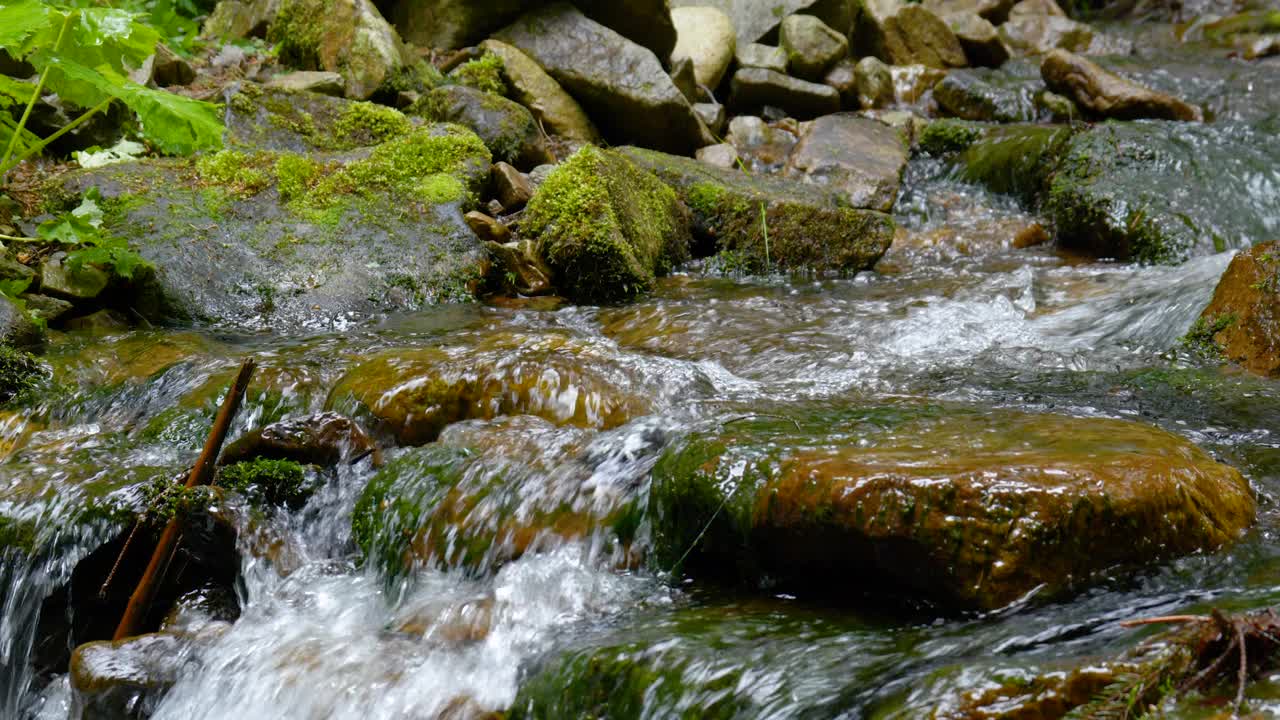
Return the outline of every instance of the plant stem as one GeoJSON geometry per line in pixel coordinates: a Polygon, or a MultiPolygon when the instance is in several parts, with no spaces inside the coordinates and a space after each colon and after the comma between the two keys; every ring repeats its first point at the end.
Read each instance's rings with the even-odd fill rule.
{"type": "Polygon", "coordinates": [[[769,240],[769,235],[765,203],[762,200],[760,204],[761,222],[763,234],[765,257],[765,264],[766,272],[770,271],[771,267],[769,240]]]}
{"type": "MultiPolygon", "coordinates": [[[[46,81],[51,65],[46,65],[39,78],[28,103],[10,139],[3,158],[0,162],[0,176],[6,174],[10,168],[9,162],[15,143],[23,131],[35,104],[46,81]]],[[[68,13],[65,17],[54,46],[50,54],[56,54],[59,49],[67,28],[70,25],[72,14],[68,13]]]]}
{"type": "Polygon", "coordinates": [[[12,236],[0,234],[0,240],[6,241],[27,242],[39,242],[40,238],[35,238],[12,236]]]}
{"type": "Polygon", "coordinates": [[[95,114],[105,109],[115,99],[109,97],[102,102],[86,111],[74,120],[48,137],[15,158],[8,165],[0,165],[0,175],[4,174],[33,154],[41,151],[48,145],[85,122],[95,114]]]}

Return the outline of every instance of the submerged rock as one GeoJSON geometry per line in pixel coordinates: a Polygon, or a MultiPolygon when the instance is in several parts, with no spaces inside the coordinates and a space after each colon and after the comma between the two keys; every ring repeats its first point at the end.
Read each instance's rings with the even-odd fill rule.
{"type": "Polygon", "coordinates": [[[746,419],[689,437],[665,454],[654,469],[650,503],[658,561],[669,567],[689,549],[686,571],[758,585],[765,581],[832,594],[846,591],[920,595],[951,607],[992,609],[1033,593],[1049,598],[1083,586],[1106,570],[1219,547],[1234,540],[1254,519],[1254,499],[1246,479],[1183,439],[1134,422],[974,409],[899,406],[860,410],[797,408],[783,419],[746,419]]]}
{"type": "Polygon", "coordinates": [[[635,148],[625,148],[621,151],[674,187],[692,211],[694,234],[708,241],[734,266],[753,272],[767,272],[776,269],[799,272],[827,272],[852,273],[872,267],[891,243],[894,225],[891,217],[877,211],[853,209],[841,204],[838,191],[818,185],[768,176],[752,176],[737,170],[717,168],[698,161],[635,148]]]}
{"type": "Polygon", "coordinates": [[[161,632],[128,638],[117,642],[101,641],[87,643],[76,648],[71,660],[69,676],[72,692],[72,717],[87,720],[125,720],[130,718],[149,717],[158,707],[165,694],[188,669],[186,664],[192,660],[192,640],[171,633],[161,632]]]}
{"type": "Polygon", "coordinates": [[[1072,99],[1077,105],[1092,115],[1105,118],[1132,119],[1148,118],[1189,121],[1203,121],[1203,114],[1201,110],[1172,95],[1155,91],[1137,84],[1108,71],[1086,59],[1062,50],[1052,50],[1042,61],[1041,72],[1047,87],[1072,99]]]}
{"type": "Polygon", "coordinates": [[[650,400],[633,388],[637,382],[617,356],[598,345],[557,334],[544,337],[510,334],[485,338],[467,347],[436,347],[384,351],[348,371],[334,388],[326,405],[353,417],[371,419],[367,426],[394,436],[401,445],[415,445],[434,441],[445,426],[462,420],[514,414],[536,415],[556,423],[596,429],[614,427],[648,410],[650,400]]]}
{"type": "Polygon", "coordinates": [[[620,154],[587,146],[555,169],[530,201],[522,221],[522,232],[538,240],[543,258],[554,274],[553,281],[561,294],[579,303],[612,303],[628,301],[649,290],[656,276],[664,275],[689,256],[690,237],[687,212],[670,188],[620,154]]]}
{"type": "Polygon", "coordinates": [[[587,17],[567,3],[558,2],[527,14],[515,23],[496,34],[495,38],[518,48],[530,56],[578,100],[609,137],[676,152],[690,152],[714,141],[683,94],[678,90],[653,53],[587,17]]]}
{"type": "Polygon", "coordinates": [[[893,207],[907,162],[907,144],[904,135],[886,124],[850,113],[840,113],[819,118],[813,121],[792,152],[786,166],[786,173],[823,185],[837,192],[848,207],[865,208],[887,212],[893,207]]]}
{"type": "Polygon", "coordinates": [[[1193,340],[1213,345],[1226,357],[1261,375],[1280,378],[1280,248],[1275,241],[1256,245],[1236,255],[1218,283],[1211,302],[1204,310],[1188,336],[1193,340]]]}

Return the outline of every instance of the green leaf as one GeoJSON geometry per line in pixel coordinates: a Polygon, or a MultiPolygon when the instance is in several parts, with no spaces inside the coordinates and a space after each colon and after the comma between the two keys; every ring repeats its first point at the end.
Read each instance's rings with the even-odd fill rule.
{"type": "Polygon", "coordinates": [[[98,231],[89,220],[82,217],[78,217],[71,213],[66,213],[43,223],[37,229],[37,236],[48,241],[77,245],[91,242],[99,237],[98,231]]]}
{"type": "Polygon", "coordinates": [[[0,75],[0,107],[6,107],[14,104],[23,105],[28,103],[34,90],[34,85],[14,79],[4,75],[0,75]]]}
{"type": "MultiPolygon", "coordinates": [[[[17,121],[6,113],[0,112],[0,149],[7,147],[11,137],[17,129],[17,121]]],[[[14,151],[24,153],[35,147],[40,141],[38,137],[26,129],[21,129],[14,151]]]]}
{"type": "MultiPolygon", "coordinates": [[[[51,26],[61,22],[62,16],[52,12],[48,6],[36,0],[21,0],[17,2],[6,2],[0,5],[0,47],[18,58],[24,57],[31,48],[27,41],[42,30],[48,31],[51,26]]],[[[56,34],[56,25],[52,31],[56,34]]]]}
{"type": "Polygon", "coordinates": [[[108,8],[93,7],[80,10],[72,23],[68,38],[64,39],[58,55],[90,67],[99,67],[105,65],[118,72],[124,74],[138,67],[154,52],[161,36],[155,29],[139,21],[136,15],[127,11],[108,8]]]}
{"type": "Polygon", "coordinates": [[[19,295],[27,290],[33,280],[30,276],[25,278],[17,278],[4,280],[0,280],[0,294],[12,299],[17,299],[19,295]]]}
{"type": "Polygon", "coordinates": [[[127,242],[120,238],[111,237],[98,240],[91,244],[69,252],[65,260],[66,267],[73,273],[78,272],[84,265],[89,264],[109,269],[124,279],[132,279],[139,268],[151,267],[150,263],[129,248],[127,242]]]}

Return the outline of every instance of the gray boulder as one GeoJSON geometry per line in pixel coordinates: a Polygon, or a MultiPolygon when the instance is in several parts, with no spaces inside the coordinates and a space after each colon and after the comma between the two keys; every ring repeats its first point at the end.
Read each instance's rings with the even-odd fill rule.
{"type": "Polygon", "coordinates": [[[736,45],[736,35],[730,18],[721,10],[710,7],[675,8],[671,14],[677,30],[677,44],[672,54],[673,60],[687,56],[692,62],[697,83],[705,87],[713,89],[718,86],[735,55],[736,45]]]}
{"type": "Polygon", "coordinates": [[[881,122],[851,113],[840,113],[815,119],[793,150],[785,168],[785,174],[827,187],[838,193],[841,200],[849,206],[889,212],[894,205],[908,158],[908,143],[902,133],[881,122]]]}
{"type": "Polygon", "coordinates": [[[754,43],[737,44],[735,59],[740,68],[761,68],[786,73],[787,57],[785,50],[779,47],[754,43]]]}
{"type": "Polygon", "coordinates": [[[829,85],[809,82],[773,71],[760,68],[743,68],[736,72],[731,82],[731,89],[728,105],[735,112],[745,112],[768,106],[779,108],[792,117],[800,120],[840,111],[840,93],[829,85]]]}
{"type": "Polygon", "coordinates": [[[496,34],[496,38],[525,52],[578,100],[601,127],[608,138],[633,142],[674,152],[687,153],[714,141],[688,101],[671,80],[653,53],[587,17],[567,3],[558,2],[525,15],[516,22],[496,34]]]}
{"type": "Polygon", "coordinates": [[[530,111],[518,103],[496,94],[461,85],[450,85],[434,89],[408,110],[434,121],[457,123],[474,131],[484,142],[492,154],[495,161],[507,162],[521,169],[528,169],[554,160],[546,146],[536,121],[530,111]]]}
{"type": "Polygon", "coordinates": [[[761,42],[772,42],[783,18],[799,13],[815,16],[839,32],[848,34],[853,24],[856,4],[847,0],[776,0],[769,2],[758,0],[672,0],[671,5],[675,8],[693,6],[708,6],[720,9],[729,16],[737,33],[739,45],[761,42]]]}
{"type": "Polygon", "coordinates": [[[941,16],[956,13],[970,13],[975,14],[997,25],[1006,21],[1016,0],[924,0],[923,5],[928,9],[941,16]]]}
{"type": "Polygon", "coordinates": [[[849,48],[847,37],[842,33],[835,31],[816,17],[805,15],[792,15],[783,20],[780,30],[780,45],[787,55],[789,69],[792,74],[803,79],[814,81],[821,79],[829,68],[847,55],[849,48]]]}

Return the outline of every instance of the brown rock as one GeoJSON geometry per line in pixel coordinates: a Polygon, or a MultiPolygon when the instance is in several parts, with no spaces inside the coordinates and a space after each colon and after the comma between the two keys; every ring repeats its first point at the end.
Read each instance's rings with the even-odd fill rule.
{"type": "Polygon", "coordinates": [[[970,65],[998,67],[1010,58],[1010,52],[1001,39],[994,25],[975,13],[954,13],[943,17],[960,42],[970,65]]]}
{"type": "Polygon", "coordinates": [[[1216,287],[1213,297],[1188,336],[1192,340],[1210,340],[1230,359],[1239,363],[1252,372],[1265,376],[1280,377],[1280,242],[1259,243],[1235,256],[1216,287]]]}
{"type": "Polygon", "coordinates": [[[498,162],[491,167],[491,182],[495,197],[502,206],[504,212],[513,212],[523,207],[533,195],[534,189],[532,184],[527,176],[508,163],[498,162]]]}
{"type": "Polygon", "coordinates": [[[1003,23],[1007,19],[1016,0],[925,0],[923,6],[941,16],[954,13],[973,13],[995,24],[1003,23]]]}
{"type": "Polygon", "coordinates": [[[1042,16],[1068,17],[1062,9],[1054,0],[1023,0],[1012,7],[1009,13],[1010,17],[1042,16]]]}
{"type": "Polygon", "coordinates": [[[954,33],[940,17],[921,5],[903,5],[895,0],[867,0],[855,32],[854,47],[879,58],[892,65],[905,65],[919,63],[938,68],[963,67],[967,62],[963,49],[954,33]]]}
{"type": "Polygon", "coordinates": [[[1151,118],[1200,122],[1204,118],[1200,109],[1170,95],[1152,90],[1125,79],[1100,67],[1091,61],[1063,50],[1054,50],[1045,57],[1041,66],[1041,74],[1047,86],[1052,90],[1073,99],[1082,110],[1101,117],[1123,119],[1151,118]]]}
{"type": "Polygon", "coordinates": [[[839,92],[842,108],[853,109],[859,106],[856,63],[851,58],[844,58],[835,64],[823,77],[823,83],[834,88],[839,92]]]}
{"type": "Polygon", "coordinates": [[[840,113],[816,119],[793,150],[786,166],[786,174],[804,178],[835,190],[850,207],[889,211],[895,202],[908,154],[906,141],[902,134],[881,122],[849,113],[840,113]]]}
{"type": "Polygon", "coordinates": [[[507,292],[525,296],[536,296],[549,294],[554,290],[551,280],[552,272],[542,260],[533,241],[529,240],[504,243],[486,242],[486,248],[501,274],[500,282],[507,292]]]}
{"type": "Polygon", "coordinates": [[[506,242],[510,236],[510,230],[501,222],[490,216],[478,211],[471,211],[465,214],[464,219],[473,232],[483,241],[487,242],[491,241],[499,243],[506,242]]]}
{"type": "Polygon", "coordinates": [[[304,417],[280,421],[250,432],[242,436],[226,447],[219,459],[219,465],[228,465],[260,457],[264,458],[291,460],[305,464],[332,466],[343,460],[356,460],[378,452],[377,446],[359,425],[348,418],[333,412],[324,412],[304,417]]]}

